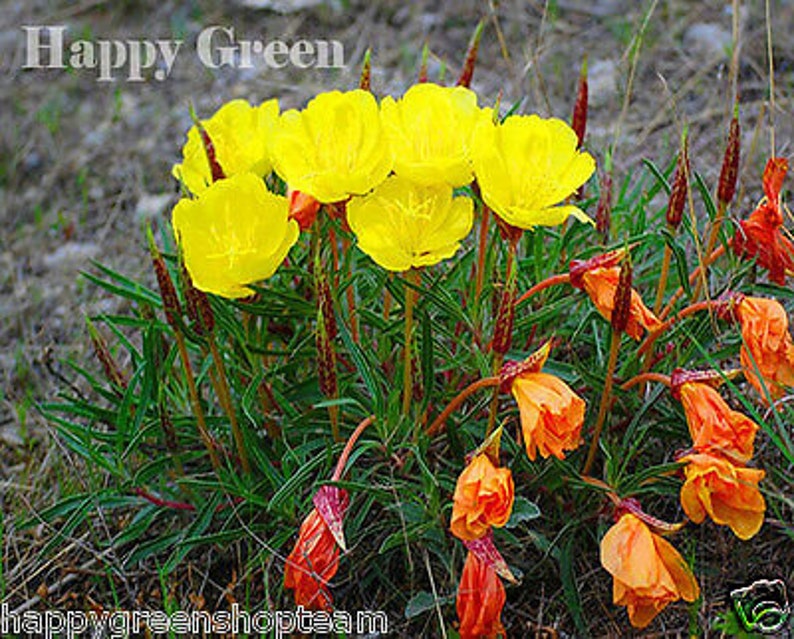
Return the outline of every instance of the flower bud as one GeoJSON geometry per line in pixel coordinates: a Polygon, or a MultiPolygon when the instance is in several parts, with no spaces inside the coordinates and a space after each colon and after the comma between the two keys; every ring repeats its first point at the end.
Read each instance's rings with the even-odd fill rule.
{"type": "Polygon", "coordinates": [[[618,282],[614,295],[614,302],[613,311],[611,317],[611,324],[614,331],[619,334],[625,331],[628,325],[631,313],[632,279],[632,270],[630,260],[624,260],[621,265],[618,282]]]}
{"type": "Polygon", "coordinates": [[[482,36],[485,24],[485,19],[482,19],[478,24],[471,39],[462,70],[457,82],[457,86],[469,87],[471,83],[475,65],[477,58],[479,44],[482,36]]]}
{"type": "Polygon", "coordinates": [[[682,220],[684,208],[686,204],[689,185],[689,173],[688,142],[686,132],[682,139],[681,149],[679,153],[668,205],[666,216],[667,223],[670,228],[677,229],[680,225],[682,220]]]}
{"type": "Polygon", "coordinates": [[[740,126],[737,113],[735,112],[730,124],[728,141],[724,156],[720,175],[718,185],[717,197],[720,204],[725,207],[731,202],[735,194],[738,175],[740,156],[740,126]]]}
{"type": "Polygon", "coordinates": [[[365,51],[359,83],[359,88],[365,91],[371,91],[371,49],[369,48],[365,51]]]}
{"type": "Polygon", "coordinates": [[[572,118],[572,128],[577,135],[579,149],[583,146],[585,136],[588,110],[588,78],[587,59],[585,55],[580,72],[577,97],[574,108],[572,118]]]}

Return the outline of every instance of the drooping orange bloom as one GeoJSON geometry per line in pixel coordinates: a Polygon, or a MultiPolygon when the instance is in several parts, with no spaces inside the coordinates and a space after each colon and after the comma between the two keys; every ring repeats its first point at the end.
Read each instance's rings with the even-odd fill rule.
{"type": "Polygon", "coordinates": [[[794,343],[790,334],[788,318],[785,310],[780,303],[772,299],[741,296],[733,311],[741,326],[743,342],[740,352],[741,364],[746,378],[766,401],[765,385],[771,398],[775,400],[782,396],[786,386],[794,386],[794,343]]]}
{"type": "Polygon", "coordinates": [[[627,512],[607,532],[600,544],[600,557],[602,565],[613,577],[613,600],[616,605],[626,605],[631,625],[637,628],[645,628],[669,603],[682,599],[689,602],[695,601],[699,595],[699,587],[690,568],[672,545],[660,536],[652,532],[646,523],[633,514],[627,512]]]}
{"type": "Polygon", "coordinates": [[[794,244],[782,234],[784,218],[780,200],[780,193],[788,168],[788,161],[781,157],[774,157],[769,159],[763,175],[763,188],[765,195],[758,207],[751,213],[748,219],[740,222],[741,227],[734,236],[732,245],[736,254],[750,258],[757,257],[758,264],[769,271],[769,280],[784,286],[786,275],[794,272],[794,244]]]}
{"type": "Polygon", "coordinates": [[[522,432],[527,454],[530,460],[534,461],[538,452],[544,459],[551,455],[563,460],[565,456],[563,451],[576,449],[581,444],[581,431],[584,419],[585,409],[585,401],[574,393],[566,383],[554,375],[540,372],[528,372],[516,377],[511,386],[511,391],[519,407],[522,432]]]}
{"type": "MultiPolygon", "coordinates": [[[[607,321],[611,322],[620,274],[619,262],[625,258],[625,251],[617,250],[585,261],[573,260],[570,266],[570,282],[574,287],[585,290],[599,312],[607,321]]],[[[660,320],[646,307],[637,291],[632,288],[630,299],[629,315],[625,332],[638,341],[642,336],[642,328],[652,332],[661,326],[660,320]]]]}
{"type": "Polygon", "coordinates": [[[285,588],[294,590],[295,604],[302,606],[306,609],[331,611],[332,598],[328,588],[328,583],[338,571],[340,549],[339,545],[344,543],[341,530],[341,519],[350,501],[346,491],[330,486],[323,486],[314,497],[315,507],[306,518],[301,525],[297,542],[285,563],[284,582],[285,588]]]}
{"type": "Polygon", "coordinates": [[[747,462],[753,455],[753,444],[758,425],[742,413],[731,409],[716,390],[705,383],[690,382],[682,384],[676,391],[683,406],[694,448],[701,452],[708,452],[712,451],[741,462],[747,462]]]}
{"type": "Polygon", "coordinates": [[[702,523],[707,513],[717,525],[728,525],[737,537],[744,540],[750,539],[758,532],[764,520],[765,502],[758,488],[758,484],[765,475],[763,470],[740,467],[721,457],[703,453],[685,456],[678,461],[687,462],[685,469],[686,481],[682,487],[680,496],[683,509],[688,517],[695,523],[702,523]]]}
{"type": "Polygon", "coordinates": [[[494,638],[505,633],[504,627],[501,622],[501,613],[506,600],[505,589],[493,566],[482,560],[473,552],[469,550],[461,577],[456,602],[456,607],[460,623],[459,632],[461,639],[479,639],[483,637],[494,638]]]}
{"type": "Polygon", "coordinates": [[[510,517],[514,500],[514,485],[511,472],[508,468],[497,468],[491,461],[486,453],[479,453],[469,464],[459,476],[455,491],[452,518],[450,528],[454,535],[461,539],[470,541],[481,537],[493,526],[500,527],[505,525],[510,517]]]}

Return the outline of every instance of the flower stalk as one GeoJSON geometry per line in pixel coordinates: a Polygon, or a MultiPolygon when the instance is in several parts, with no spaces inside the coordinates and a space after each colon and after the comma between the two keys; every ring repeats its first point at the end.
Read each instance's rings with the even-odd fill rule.
{"type": "Polygon", "coordinates": [[[622,335],[628,325],[631,303],[631,286],[632,274],[630,260],[625,259],[621,264],[619,281],[614,296],[614,305],[611,320],[611,335],[609,356],[605,381],[591,443],[582,472],[583,475],[589,475],[597,454],[599,440],[612,398],[613,379],[618,357],[622,335]]]}
{"type": "Polygon", "coordinates": [[[416,269],[412,268],[406,273],[405,294],[405,310],[404,343],[403,388],[403,397],[402,412],[405,417],[409,415],[413,391],[412,341],[414,317],[414,307],[416,300],[417,292],[414,287],[419,285],[420,277],[420,272],[416,269]]]}

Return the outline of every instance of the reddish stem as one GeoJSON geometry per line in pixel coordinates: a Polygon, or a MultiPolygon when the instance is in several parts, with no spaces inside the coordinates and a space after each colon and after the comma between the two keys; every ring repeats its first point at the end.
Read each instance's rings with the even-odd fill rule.
{"type": "Polygon", "coordinates": [[[337,463],[335,470],[330,481],[339,481],[344,471],[348,459],[357,440],[366,428],[372,424],[375,420],[375,416],[371,415],[358,424],[346,443],[337,463]]]}
{"type": "Polygon", "coordinates": [[[651,349],[659,337],[677,322],[688,316],[706,309],[717,306],[720,303],[712,300],[705,300],[686,307],[673,317],[664,322],[659,328],[648,335],[638,349],[638,355],[642,355],[651,349]]]}
{"type": "Polygon", "coordinates": [[[570,275],[567,273],[552,276],[540,282],[532,287],[518,298],[516,301],[516,305],[543,291],[544,290],[553,286],[570,282],[570,275]]]}
{"type": "Polygon", "coordinates": [[[671,385],[671,380],[669,376],[658,373],[650,372],[646,372],[637,375],[625,382],[620,386],[621,390],[626,390],[637,384],[649,382],[658,382],[670,387],[671,385]]]}
{"type": "Polygon", "coordinates": [[[500,378],[497,376],[491,376],[474,382],[461,391],[434,420],[427,429],[427,435],[432,436],[442,429],[446,421],[453,412],[471,395],[479,389],[500,385],[500,378]]]}

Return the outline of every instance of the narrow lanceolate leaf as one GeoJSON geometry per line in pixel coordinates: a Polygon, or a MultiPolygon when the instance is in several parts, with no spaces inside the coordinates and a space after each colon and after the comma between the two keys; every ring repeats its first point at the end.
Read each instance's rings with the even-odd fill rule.
{"type": "Polygon", "coordinates": [[[735,194],[737,181],[740,158],[740,126],[738,118],[738,106],[737,106],[730,124],[728,142],[723,160],[718,186],[717,198],[720,204],[725,207],[731,202],[735,194]]]}
{"type": "Polygon", "coordinates": [[[588,110],[588,94],[587,59],[585,56],[580,72],[577,97],[574,108],[572,118],[572,128],[577,135],[578,141],[578,148],[583,146],[585,136],[588,110]]]}
{"type": "Polygon", "coordinates": [[[682,220],[684,208],[686,204],[689,185],[689,171],[688,142],[686,133],[683,134],[682,141],[681,149],[680,149],[667,210],[666,217],[667,223],[670,228],[677,229],[680,225],[682,220]]]}
{"type": "Polygon", "coordinates": [[[470,42],[462,70],[457,82],[457,86],[470,87],[478,53],[478,49],[485,25],[485,19],[481,19],[477,26],[470,42]]]}
{"type": "Polygon", "coordinates": [[[618,284],[615,290],[613,311],[611,317],[611,324],[614,331],[619,334],[625,331],[630,318],[632,286],[632,269],[630,260],[624,260],[621,265],[618,284]]]}

